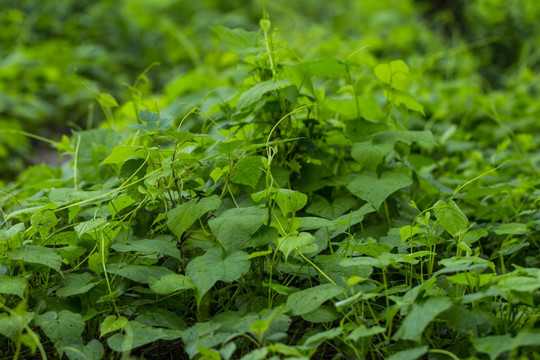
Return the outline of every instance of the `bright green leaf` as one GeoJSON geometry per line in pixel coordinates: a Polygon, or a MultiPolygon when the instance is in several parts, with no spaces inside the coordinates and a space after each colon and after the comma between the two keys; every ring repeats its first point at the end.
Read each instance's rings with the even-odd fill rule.
{"type": "Polygon", "coordinates": [[[253,104],[262,98],[265,93],[278,89],[290,84],[290,80],[286,79],[284,80],[277,80],[279,81],[270,80],[258,83],[248,90],[243,93],[239,98],[237,102],[237,110],[241,110],[253,104]]]}
{"type": "Polygon", "coordinates": [[[118,317],[114,315],[111,315],[106,318],[103,321],[100,326],[100,337],[102,337],[107,334],[114,332],[121,329],[128,323],[128,319],[122,316],[118,317]]]}
{"type": "Polygon", "coordinates": [[[412,181],[408,175],[402,172],[385,172],[378,178],[375,172],[367,172],[356,176],[347,186],[349,191],[361,199],[369,203],[378,210],[382,203],[393,193],[400,189],[411,185],[412,181]]]}
{"type": "Polygon", "coordinates": [[[98,102],[103,106],[108,108],[117,107],[119,106],[115,98],[111,95],[107,93],[101,93],[98,98],[98,102]]]}
{"type": "Polygon", "coordinates": [[[230,29],[223,26],[212,27],[212,29],[218,36],[221,41],[232,50],[239,53],[244,54],[250,54],[257,53],[265,49],[257,45],[258,34],[254,32],[249,32],[241,28],[234,29],[230,29]]]}
{"type": "Polygon", "coordinates": [[[380,64],[375,67],[374,71],[377,78],[382,82],[389,85],[391,84],[392,72],[390,66],[387,64],[380,64]]]}
{"type": "Polygon", "coordinates": [[[19,296],[20,298],[24,298],[24,293],[26,289],[27,284],[25,279],[20,277],[11,277],[0,275],[0,294],[6,294],[19,296]]]}
{"type": "Polygon", "coordinates": [[[433,207],[433,210],[437,219],[436,223],[444,229],[454,237],[465,232],[467,230],[468,222],[467,218],[459,208],[455,202],[451,200],[447,203],[441,200],[437,201],[433,207]]]}
{"type": "Polygon", "coordinates": [[[112,149],[111,154],[104,159],[100,164],[113,164],[124,163],[128,159],[132,157],[138,157],[140,158],[145,156],[145,149],[139,146],[123,145],[118,145],[112,149]]]}
{"type": "Polygon", "coordinates": [[[155,280],[150,278],[149,284],[150,288],[157,294],[161,295],[165,295],[173,293],[179,291],[187,289],[192,289],[196,286],[190,281],[188,277],[183,275],[179,274],[172,273],[155,280]]]}
{"type": "MultiPolygon", "coordinates": [[[[307,252],[307,253],[312,252],[308,246],[312,245],[315,239],[314,236],[309,233],[305,232],[301,232],[297,234],[290,234],[284,237],[279,238],[274,241],[278,250],[280,250],[284,255],[286,261],[291,251],[297,250],[302,253],[307,252]]],[[[316,251],[319,248],[315,247],[312,251],[316,251]]]]}

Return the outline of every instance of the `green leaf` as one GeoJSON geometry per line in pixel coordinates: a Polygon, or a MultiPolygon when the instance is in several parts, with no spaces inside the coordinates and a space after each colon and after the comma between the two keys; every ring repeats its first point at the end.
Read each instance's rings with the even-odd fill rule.
{"type": "Polygon", "coordinates": [[[374,143],[370,140],[363,142],[359,143],[355,143],[352,148],[351,153],[352,157],[361,165],[366,168],[370,169],[374,169],[382,162],[384,157],[391,151],[393,150],[394,144],[392,143],[380,143],[382,144],[374,143]]]}
{"type": "Polygon", "coordinates": [[[372,273],[372,267],[368,264],[356,264],[353,266],[348,266],[342,263],[344,259],[341,254],[335,253],[331,255],[317,255],[314,260],[317,266],[338,285],[345,287],[347,286],[347,280],[355,275],[363,278],[368,278],[372,273]]]}
{"type": "Polygon", "coordinates": [[[513,339],[509,333],[504,335],[481,337],[475,338],[473,341],[473,345],[476,350],[480,352],[488,354],[491,360],[495,360],[501,354],[506,351],[512,350],[515,346],[513,339]]]}
{"type": "Polygon", "coordinates": [[[377,78],[384,83],[391,86],[393,88],[405,91],[407,90],[409,83],[409,68],[405,62],[401,60],[397,60],[392,62],[389,64],[380,64],[375,67],[374,71],[377,78]]]}
{"type": "Polygon", "coordinates": [[[418,143],[425,143],[434,145],[438,145],[431,131],[427,130],[423,131],[393,131],[389,131],[379,132],[373,135],[373,142],[377,144],[394,144],[397,142],[402,142],[406,144],[410,145],[415,142],[418,143]]]}
{"type": "Polygon", "coordinates": [[[270,80],[258,83],[243,93],[239,98],[237,102],[237,110],[241,110],[253,104],[262,98],[265,93],[278,89],[290,84],[290,80],[286,79],[282,80],[277,80],[279,81],[270,80]]]}
{"type": "Polygon", "coordinates": [[[202,297],[206,292],[212,288],[217,281],[231,282],[237,280],[249,271],[250,267],[250,262],[247,253],[240,251],[234,253],[224,258],[221,248],[210,248],[205,254],[194,259],[188,263],[186,270],[186,274],[191,281],[197,286],[197,302],[199,303],[202,297]]]}
{"type": "Polygon", "coordinates": [[[334,219],[342,215],[356,205],[357,201],[353,198],[349,196],[336,198],[331,204],[323,197],[318,195],[314,195],[312,199],[311,205],[305,210],[308,213],[316,215],[328,219],[334,219]]]}
{"type": "Polygon", "coordinates": [[[243,356],[240,360],[263,360],[267,359],[267,355],[269,351],[266,347],[264,347],[252,351],[249,353],[243,356]]]}
{"type": "Polygon", "coordinates": [[[515,338],[512,338],[510,334],[496,336],[478,337],[473,340],[473,345],[477,351],[488,354],[491,360],[497,359],[503,352],[512,350],[522,346],[538,346],[540,343],[540,331],[536,328],[531,330],[523,330],[518,333],[515,338]]]}
{"type": "Polygon", "coordinates": [[[69,274],[65,276],[64,281],[64,285],[56,291],[56,295],[60,297],[66,297],[78,295],[83,294],[87,292],[95,286],[95,283],[92,282],[96,280],[94,275],[85,272],[80,274],[69,274]]]}
{"type": "Polygon", "coordinates": [[[331,284],[323,284],[293,293],[287,298],[286,307],[291,309],[294,315],[300,315],[308,313],[315,310],[325,302],[343,292],[344,288],[331,284]]]}
{"type": "Polygon", "coordinates": [[[19,296],[20,298],[24,298],[24,293],[26,289],[27,284],[25,279],[20,277],[14,277],[14,278],[3,275],[0,275],[0,294],[6,294],[19,296]]]}
{"type": "Polygon", "coordinates": [[[233,140],[231,141],[225,141],[219,142],[215,144],[215,150],[222,154],[229,155],[230,155],[239,147],[246,141],[242,140],[233,140]]]}
{"type": "Polygon", "coordinates": [[[527,232],[527,228],[526,224],[520,223],[506,223],[508,224],[503,224],[496,227],[493,231],[498,235],[508,235],[510,234],[515,235],[519,235],[526,234],[527,232]]]}
{"type": "Polygon", "coordinates": [[[379,64],[375,67],[374,72],[376,77],[382,82],[386,84],[390,85],[391,83],[392,72],[390,66],[387,64],[379,64]]]}
{"type": "Polygon", "coordinates": [[[182,204],[168,212],[167,217],[168,217],[167,224],[170,230],[180,239],[185,231],[193,225],[193,223],[206,213],[217,209],[220,205],[221,201],[218,196],[214,195],[209,197],[203,198],[198,201],[194,199],[182,204]]]}
{"type": "Polygon", "coordinates": [[[110,247],[118,252],[132,252],[141,253],[146,255],[151,254],[163,254],[181,260],[179,249],[176,246],[176,242],[169,237],[169,239],[165,238],[144,239],[138,240],[132,239],[125,242],[117,242],[112,244],[110,247]]]}
{"type": "Polygon", "coordinates": [[[416,226],[412,227],[409,225],[408,225],[401,227],[399,230],[401,241],[403,242],[415,236],[415,235],[419,233],[420,229],[420,228],[416,226]]]}
{"type": "Polygon", "coordinates": [[[27,313],[23,316],[11,316],[4,312],[0,314],[0,334],[8,338],[16,339],[23,330],[24,326],[28,324],[32,319],[34,313],[27,313]]]}
{"type": "Polygon", "coordinates": [[[216,218],[211,219],[208,223],[213,233],[218,241],[223,247],[227,253],[231,253],[237,250],[250,246],[250,241],[255,233],[263,224],[267,217],[268,211],[265,207],[243,207],[239,208],[235,208],[224,211],[221,215],[216,218]]]}
{"type": "MultiPolygon", "coordinates": [[[[467,286],[476,286],[481,287],[489,283],[496,275],[490,274],[480,274],[473,272],[462,272],[454,275],[447,276],[447,279],[456,284],[459,284],[467,286]]],[[[540,287],[540,284],[537,286],[540,287]]]]}
{"type": "Polygon", "coordinates": [[[360,116],[366,119],[373,120],[381,120],[384,115],[378,103],[374,99],[366,97],[357,97],[356,101],[357,101],[359,109],[360,116]]]}
{"type": "Polygon", "coordinates": [[[40,246],[35,246],[31,245],[23,248],[20,248],[9,251],[6,254],[9,259],[14,260],[19,260],[28,263],[43,265],[51,268],[57,271],[57,272],[61,272],[62,259],[57,253],[54,249],[49,248],[40,246]]]}
{"type": "Polygon", "coordinates": [[[104,228],[108,224],[107,219],[99,217],[101,218],[97,218],[83,222],[75,226],[74,229],[79,237],[80,238],[85,234],[89,233],[90,234],[94,234],[98,232],[104,228]]]}
{"type": "Polygon", "coordinates": [[[388,360],[415,360],[426,354],[428,350],[428,346],[420,346],[422,347],[407,349],[408,350],[403,350],[393,354],[386,359],[388,360]]]}
{"type": "Polygon", "coordinates": [[[129,127],[134,129],[139,130],[150,132],[156,132],[162,130],[167,130],[173,122],[173,119],[169,117],[163,118],[158,114],[145,109],[139,112],[139,119],[145,123],[145,125],[137,124],[133,125],[129,125],[129,127]]]}
{"type": "Polygon", "coordinates": [[[250,329],[253,333],[257,334],[259,338],[259,340],[262,339],[262,336],[264,332],[268,329],[270,324],[268,320],[262,319],[258,319],[260,320],[257,320],[251,324],[250,329]]]}
{"type": "Polygon", "coordinates": [[[41,315],[37,315],[34,322],[40,327],[48,338],[54,343],[56,348],[77,344],[82,344],[82,337],[81,337],[85,327],[85,323],[81,315],[65,310],[63,310],[57,313],[53,311],[45,313],[41,315]]]}
{"type": "Polygon", "coordinates": [[[116,317],[118,316],[112,315],[111,315],[106,318],[103,321],[100,326],[100,337],[102,337],[107,334],[117,331],[121,329],[128,323],[128,319],[122,316],[116,317]]]}
{"type": "Polygon", "coordinates": [[[528,277],[524,276],[514,276],[512,277],[503,277],[498,279],[497,286],[498,287],[510,290],[524,292],[532,292],[540,288],[540,280],[537,278],[528,277]]]}
{"type": "Polygon", "coordinates": [[[467,230],[468,222],[467,218],[459,208],[455,202],[451,200],[447,203],[439,199],[432,208],[437,219],[436,223],[444,229],[451,235],[454,237],[465,232],[467,230]]]}
{"type": "MultiPolygon", "coordinates": [[[[74,132],[73,135],[76,140],[78,150],[76,158],[77,173],[80,178],[88,181],[100,179],[99,163],[107,156],[109,155],[112,148],[120,143],[120,135],[116,132],[111,133],[111,129],[95,129],[87,131],[74,132]]],[[[73,188],[69,190],[73,193],[73,188]]]]}
{"type": "Polygon", "coordinates": [[[132,321],[127,324],[124,327],[125,334],[118,333],[111,336],[107,342],[108,346],[113,350],[119,352],[125,352],[144,345],[155,342],[158,340],[175,340],[181,337],[183,332],[182,330],[174,330],[159,328],[155,328],[144,325],[136,321],[132,321]]]}
{"type": "Polygon", "coordinates": [[[323,59],[317,60],[305,61],[299,64],[295,65],[295,67],[305,73],[309,77],[315,76],[319,77],[332,78],[336,78],[345,77],[347,74],[347,69],[345,65],[340,60],[332,59],[323,59]]]}
{"type": "Polygon", "coordinates": [[[378,326],[373,326],[369,328],[362,324],[357,328],[350,333],[347,337],[347,339],[354,341],[356,341],[361,338],[370,336],[382,333],[385,331],[385,328],[378,326]]]}
{"type": "Polygon", "coordinates": [[[315,245],[314,249],[311,246],[315,240],[314,236],[306,232],[302,232],[297,234],[288,234],[287,236],[276,239],[274,242],[278,250],[284,253],[285,261],[293,250],[297,250],[303,253],[305,252],[307,253],[316,251],[319,248],[315,245]]]}
{"type": "Polygon", "coordinates": [[[306,205],[307,201],[307,196],[297,191],[286,189],[277,189],[275,196],[275,200],[281,210],[283,215],[290,214],[302,209],[306,205]]]}
{"type": "Polygon", "coordinates": [[[402,60],[391,61],[390,66],[392,74],[392,87],[398,89],[405,91],[407,90],[409,83],[409,68],[407,64],[402,60]]]}
{"type": "Polygon", "coordinates": [[[35,227],[39,232],[42,238],[46,238],[50,230],[56,225],[58,221],[54,213],[49,210],[42,212],[37,212],[32,215],[30,221],[33,227],[35,227]]]}
{"type": "Polygon", "coordinates": [[[105,350],[102,344],[98,340],[94,339],[85,345],[79,344],[75,345],[71,345],[68,347],[63,349],[70,360],[100,360],[103,358],[105,350]]]}
{"type": "Polygon", "coordinates": [[[413,304],[412,310],[407,315],[407,316],[396,333],[394,334],[393,339],[411,340],[420,343],[422,334],[427,325],[440,313],[450,308],[452,304],[451,298],[443,297],[438,297],[436,298],[430,298],[421,304],[413,304]]]}
{"type": "Polygon", "coordinates": [[[379,179],[375,172],[367,172],[356,176],[347,186],[347,189],[356,196],[372,205],[377,211],[382,203],[393,193],[400,189],[411,185],[412,181],[408,175],[402,172],[384,172],[379,179]]]}
{"type": "Polygon", "coordinates": [[[125,145],[118,145],[112,149],[111,154],[104,159],[101,163],[101,165],[106,164],[113,164],[124,163],[128,159],[132,157],[136,157],[141,158],[145,157],[145,153],[146,151],[143,147],[139,146],[125,145]]]}
{"type": "Polygon", "coordinates": [[[164,276],[172,273],[169,269],[161,266],[135,265],[128,265],[124,263],[118,264],[107,264],[107,272],[114,274],[119,275],[128,279],[144,284],[148,284],[151,278],[159,279],[164,276]]]}
{"type": "Polygon", "coordinates": [[[234,167],[230,177],[231,181],[237,184],[241,184],[251,186],[249,187],[255,188],[259,179],[262,174],[262,165],[263,167],[262,157],[258,156],[249,156],[244,158],[243,158],[236,163],[234,167]]]}
{"type": "Polygon", "coordinates": [[[331,97],[324,98],[324,106],[329,109],[341,115],[346,119],[357,119],[359,116],[366,119],[375,120],[383,120],[384,115],[378,103],[374,99],[365,97],[357,97],[356,99],[352,97],[335,99],[331,97]]]}
{"type": "Polygon", "coordinates": [[[187,289],[194,289],[195,285],[189,280],[189,278],[183,275],[172,273],[155,280],[151,279],[149,283],[150,288],[157,294],[161,295],[165,295],[173,293],[179,291],[187,289]]]}
{"type": "Polygon", "coordinates": [[[322,332],[320,332],[307,338],[305,342],[304,342],[302,346],[304,347],[308,347],[317,348],[325,341],[336,337],[340,335],[341,335],[342,331],[343,331],[341,327],[336,327],[322,332]]]}
{"type": "Polygon", "coordinates": [[[101,106],[108,107],[106,108],[118,107],[119,105],[116,100],[113,96],[107,93],[101,93],[97,99],[101,106]]]}
{"type": "Polygon", "coordinates": [[[208,348],[198,345],[197,348],[199,352],[204,360],[222,360],[220,353],[218,351],[208,348]]]}
{"type": "Polygon", "coordinates": [[[384,95],[392,101],[393,101],[396,106],[402,105],[406,107],[407,109],[418,112],[425,116],[424,107],[417,101],[413,95],[408,92],[399,90],[397,89],[393,89],[392,92],[384,91],[384,95]]]}
{"type": "Polygon", "coordinates": [[[212,29],[217,35],[222,42],[232,50],[239,53],[244,54],[252,54],[260,52],[264,50],[264,47],[259,47],[257,42],[258,34],[254,32],[249,32],[241,28],[234,29],[230,29],[223,26],[212,27],[212,29]]]}
{"type": "Polygon", "coordinates": [[[108,209],[113,218],[124,209],[137,202],[129,196],[127,195],[122,195],[109,202],[108,205],[108,209]]]}
{"type": "Polygon", "coordinates": [[[313,323],[330,323],[342,317],[341,313],[336,310],[334,306],[321,305],[317,309],[302,315],[301,316],[304,320],[313,323]]]}

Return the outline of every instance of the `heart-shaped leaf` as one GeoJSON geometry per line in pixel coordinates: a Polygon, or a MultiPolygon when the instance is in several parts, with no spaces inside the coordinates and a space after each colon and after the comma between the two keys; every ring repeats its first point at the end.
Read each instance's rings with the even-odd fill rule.
{"type": "Polygon", "coordinates": [[[379,177],[373,172],[367,172],[356,176],[347,186],[348,190],[361,199],[369,203],[378,210],[381,205],[390,195],[398,190],[411,185],[412,181],[408,175],[402,172],[385,172],[379,177]]]}
{"type": "Polygon", "coordinates": [[[249,246],[250,241],[255,233],[263,224],[267,216],[267,209],[263,207],[243,207],[226,210],[218,217],[210,220],[208,223],[213,233],[228,254],[243,248],[249,246]]]}
{"type": "Polygon", "coordinates": [[[207,291],[210,290],[217,281],[233,282],[249,271],[250,267],[250,261],[247,253],[240,251],[234,253],[223,259],[223,252],[221,248],[210,248],[205,254],[194,259],[187,265],[186,272],[189,279],[196,285],[197,289],[196,295],[198,303],[207,291]]]}

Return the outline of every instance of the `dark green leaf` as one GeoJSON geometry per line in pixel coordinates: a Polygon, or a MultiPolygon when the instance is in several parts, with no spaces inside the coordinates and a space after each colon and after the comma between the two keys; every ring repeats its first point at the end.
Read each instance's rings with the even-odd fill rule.
{"type": "Polygon", "coordinates": [[[450,308],[452,301],[446,297],[438,297],[436,298],[430,298],[421,304],[414,304],[411,311],[410,311],[398,330],[393,337],[395,339],[410,340],[418,342],[421,342],[421,337],[424,330],[429,323],[440,313],[450,308]]]}
{"type": "Polygon", "coordinates": [[[296,292],[290,295],[287,300],[287,308],[292,310],[293,314],[298,315],[306,314],[317,309],[321,305],[328,300],[333,298],[344,291],[344,289],[338,286],[331,284],[323,284],[325,285],[320,285],[296,292]]]}
{"type": "Polygon", "coordinates": [[[243,275],[249,271],[250,267],[250,262],[247,253],[240,251],[234,253],[224,258],[221,248],[211,248],[205,254],[194,259],[187,265],[186,274],[191,281],[197,286],[197,301],[199,302],[204,294],[213,287],[217,281],[231,282],[237,280],[243,275]]]}
{"type": "Polygon", "coordinates": [[[167,216],[168,216],[167,224],[169,228],[180,240],[185,231],[193,225],[193,223],[206,213],[217,209],[221,203],[219,197],[214,195],[200,200],[194,199],[182,204],[168,212],[167,216]]]}

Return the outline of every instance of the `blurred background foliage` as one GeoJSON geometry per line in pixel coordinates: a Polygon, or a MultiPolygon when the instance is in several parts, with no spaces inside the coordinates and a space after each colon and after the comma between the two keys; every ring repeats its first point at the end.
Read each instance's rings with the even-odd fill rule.
{"type": "MultiPolygon", "coordinates": [[[[45,161],[43,154],[72,129],[80,130],[99,126],[106,117],[99,107],[105,99],[102,94],[110,94],[121,105],[139,100],[177,117],[182,116],[182,104],[210,107],[225,96],[232,96],[243,80],[237,73],[243,68],[236,54],[227,50],[212,31],[212,26],[222,25],[258,31],[263,7],[262,0],[150,0],[0,0],[0,149],[0,181],[9,181],[30,164],[45,161]],[[28,134],[53,140],[48,144],[28,134]]],[[[274,0],[267,3],[266,8],[275,27],[275,40],[283,41],[281,50],[293,58],[309,59],[336,58],[350,60],[362,65],[356,70],[371,74],[376,63],[403,58],[414,71],[413,91],[426,110],[426,119],[412,119],[409,126],[430,129],[447,140],[447,150],[465,158],[472,149],[468,137],[486,137],[496,148],[514,146],[523,152],[539,146],[538,139],[531,136],[537,129],[539,107],[540,7],[535,0],[440,0],[436,1],[388,0],[338,0],[328,1],[298,0],[294,1],[274,0]],[[449,139],[456,132],[463,134],[458,139],[449,139]]],[[[458,156],[450,161],[449,168],[458,167],[462,159],[458,156]]],[[[359,81],[355,85],[365,93],[369,84],[359,81]]],[[[114,112],[134,113],[132,109],[119,106],[114,112]]]]}

